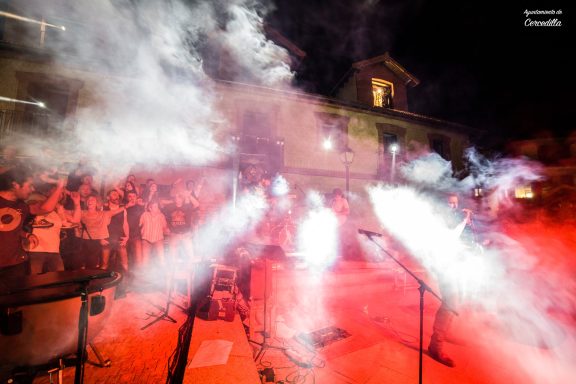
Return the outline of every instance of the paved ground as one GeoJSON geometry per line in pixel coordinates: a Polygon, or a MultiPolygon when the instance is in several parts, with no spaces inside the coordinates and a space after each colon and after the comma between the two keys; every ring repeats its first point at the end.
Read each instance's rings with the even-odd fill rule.
{"type": "MultiPolygon", "coordinates": [[[[372,264],[347,262],[323,272],[300,269],[279,269],[274,272],[273,289],[268,308],[271,319],[270,336],[263,351],[258,344],[252,343],[254,354],[260,353],[256,362],[257,369],[274,368],[276,382],[342,384],[418,383],[418,290],[412,285],[403,289],[403,277],[390,263],[372,264]],[[316,350],[296,340],[294,336],[327,328],[336,326],[350,335],[316,350]]],[[[454,324],[454,339],[447,345],[447,352],[455,359],[457,367],[449,368],[439,364],[425,354],[423,358],[423,383],[571,383],[576,372],[576,348],[574,317],[561,319],[561,337],[546,344],[516,337],[486,312],[466,307],[454,324]]],[[[85,383],[165,383],[169,357],[176,347],[178,329],[185,319],[184,313],[174,305],[169,314],[179,322],[160,321],[143,330],[154,318],[146,314],[165,304],[166,296],[157,291],[133,290],[124,298],[116,301],[108,324],[93,342],[102,354],[113,362],[108,369],[86,364],[85,383]]],[[[432,320],[438,304],[428,293],[425,297],[424,326],[425,349],[430,336],[432,320]]],[[[64,383],[73,383],[74,369],[64,369],[64,383]]],[[[230,384],[221,378],[211,382],[207,369],[202,384],[213,383],[230,384]]],[[[219,334],[201,336],[207,339],[224,338],[223,334],[205,328],[206,332],[214,332],[219,334]]],[[[50,383],[46,375],[36,377],[35,384],[50,383]]],[[[235,337],[245,337],[242,327],[237,327],[235,337]]],[[[253,341],[262,341],[261,334],[257,333],[253,341]]],[[[90,350],[90,361],[96,361],[94,354],[90,350]]],[[[174,302],[183,305],[180,295],[174,302]]],[[[261,321],[256,315],[252,321],[261,321]]],[[[190,360],[195,352],[191,350],[190,360]]]]}
{"type": "MultiPolygon", "coordinates": [[[[319,274],[308,271],[279,271],[275,325],[276,337],[270,341],[274,347],[288,348],[288,352],[271,348],[256,362],[261,366],[285,367],[277,369],[277,379],[285,382],[324,383],[418,383],[419,311],[419,292],[413,285],[404,290],[401,286],[404,277],[389,265],[366,265],[349,263],[324,274],[319,274]],[[294,341],[293,335],[331,327],[343,328],[351,336],[316,350],[303,348],[302,344],[294,341]]],[[[576,324],[573,318],[558,318],[558,339],[530,339],[536,333],[531,329],[514,332],[524,326],[521,322],[513,324],[503,321],[478,308],[463,307],[453,326],[453,337],[446,350],[456,361],[456,368],[448,368],[431,359],[424,350],[423,363],[423,382],[430,383],[571,383],[576,372],[576,342],[573,331],[576,324]]],[[[430,337],[433,318],[439,302],[428,293],[425,297],[424,322],[424,349],[430,337]]]]}

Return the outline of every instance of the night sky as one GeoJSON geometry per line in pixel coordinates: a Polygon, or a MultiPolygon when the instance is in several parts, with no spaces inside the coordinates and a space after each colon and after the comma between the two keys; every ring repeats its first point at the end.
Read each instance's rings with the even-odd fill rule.
{"type": "Polygon", "coordinates": [[[497,145],[511,138],[541,137],[547,134],[563,137],[576,128],[569,114],[576,99],[573,94],[575,60],[568,55],[576,44],[570,38],[574,18],[567,1],[513,2],[497,1],[325,0],[275,0],[277,8],[266,20],[308,54],[298,72],[297,83],[307,91],[328,95],[353,62],[382,54],[386,51],[422,82],[409,93],[411,111],[469,125],[487,132],[482,141],[486,145],[497,145]],[[559,27],[528,27],[524,25],[529,16],[532,20],[545,21],[556,18],[563,24],[559,27]],[[525,10],[560,10],[561,15],[524,15],[525,10]]]}

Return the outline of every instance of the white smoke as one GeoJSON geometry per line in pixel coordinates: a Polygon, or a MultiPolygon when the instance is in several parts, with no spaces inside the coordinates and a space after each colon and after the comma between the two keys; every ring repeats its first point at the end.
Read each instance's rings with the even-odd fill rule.
{"type": "Polygon", "coordinates": [[[438,153],[430,153],[417,158],[400,166],[400,172],[407,181],[416,184],[426,186],[434,186],[442,190],[451,189],[455,187],[455,181],[452,176],[452,166],[451,162],[444,160],[438,153]]]}
{"type": "Polygon", "coordinates": [[[490,204],[498,206],[511,204],[509,197],[510,191],[516,187],[532,183],[543,178],[542,174],[543,170],[541,164],[524,158],[501,158],[493,160],[489,160],[473,148],[470,148],[465,151],[465,156],[468,162],[471,174],[466,180],[468,185],[475,185],[480,186],[490,193],[490,204]]]}
{"type": "Polygon", "coordinates": [[[254,76],[265,85],[277,87],[289,85],[293,75],[290,69],[288,52],[275,44],[264,36],[263,29],[262,16],[258,14],[257,9],[249,8],[241,1],[230,5],[231,18],[226,27],[226,31],[222,36],[222,40],[229,49],[230,53],[243,70],[242,73],[248,74],[247,78],[254,76]]]}
{"type": "Polygon", "coordinates": [[[336,260],[338,253],[338,246],[339,242],[338,235],[338,220],[331,208],[325,206],[322,196],[317,191],[309,191],[307,197],[308,208],[306,216],[301,220],[298,226],[297,241],[298,249],[304,256],[305,261],[312,267],[321,269],[332,265],[336,260]]]}
{"type": "Polygon", "coordinates": [[[222,257],[228,249],[238,244],[237,242],[248,237],[252,234],[254,239],[257,235],[255,232],[256,228],[262,220],[269,207],[264,197],[257,194],[246,193],[240,196],[235,206],[231,203],[224,206],[217,212],[211,215],[207,222],[202,225],[194,237],[195,248],[201,257],[206,259],[222,257]]]}
{"type": "MultiPolygon", "coordinates": [[[[289,84],[292,78],[286,50],[277,46],[264,35],[263,18],[269,9],[266,2],[246,0],[222,1],[147,0],[135,1],[90,0],[73,1],[61,0],[54,2],[34,1],[18,2],[16,10],[23,15],[40,15],[66,27],[66,31],[46,37],[46,49],[52,55],[55,66],[67,76],[82,81],[77,111],[66,126],[75,126],[75,132],[66,131],[65,138],[77,154],[85,155],[107,172],[123,173],[136,163],[167,165],[174,164],[204,165],[218,161],[230,153],[215,140],[217,135],[230,130],[229,123],[219,110],[220,97],[215,91],[215,82],[207,73],[217,73],[216,65],[225,65],[235,69],[231,80],[250,81],[261,85],[277,87],[289,84]],[[208,59],[215,56],[232,60],[221,63],[208,59]]],[[[62,146],[62,152],[70,150],[62,146]]]]}
{"type": "MultiPolygon", "coordinates": [[[[538,164],[520,159],[498,159],[493,161],[479,155],[473,150],[467,151],[471,174],[464,181],[453,178],[449,170],[449,162],[430,155],[419,158],[403,168],[405,180],[413,181],[412,185],[393,187],[376,186],[368,190],[376,214],[383,227],[429,271],[440,280],[448,282],[459,291],[463,306],[456,309],[475,308],[491,319],[493,331],[497,340],[483,340],[491,348],[500,348],[504,338],[528,345],[547,349],[547,354],[551,359],[537,360],[538,352],[517,361],[533,379],[533,383],[546,382],[562,382],[572,370],[569,363],[576,355],[573,342],[563,343],[566,333],[571,330],[561,318],[575,312],[574,285],[562,282],[571,280],[575,264],[563,270],[572,253],[550,241],[547,236],[557,236],[564,229],[549,226],[549,235],[540,229],[530,228],[528,233],[511,233],[512,225],[485,224],[482,215],[473,218],[473,223],[485,225],[475,226],[477,242],[474,247],[464,243],[453,231],[445,219],[447,209],[446,192],[470,192],[470,186],[481,185],[500,196],[517,186],[541,178],[541,168],[538,164]]],[[[470,208],[467,201],[461,198],[461,208],[470,208]]],[[[465,312],[463,322],[472,322],[469,314],[465,312]]],[[[512,350],[506,350],[510,357],[514,357],[512,350]]]]}

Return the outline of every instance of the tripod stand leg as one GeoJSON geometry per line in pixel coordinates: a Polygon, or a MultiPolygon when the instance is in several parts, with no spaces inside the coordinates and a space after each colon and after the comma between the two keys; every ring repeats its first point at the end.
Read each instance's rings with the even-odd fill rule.
{"type": "Polygon", "coordinates": [[[98,362],[97,366],[102,368],[105,367],[110,367],[111,365],[111,360],[109,359],[104,359],[102,355],[101,355],[99,351],[93,343],[89,343],[89,345],[94,353],[98,360],[98,362]]]}
{"type": "Polygon", "coordinates": [[[157,318],[152,321],[140,329],[144,330],[158,322],[162,320],[166,320],[171,322],[174,323],[178,323],[175,319],[168,315],[169,309],[170,299],[169,297],[167,305],[163,312],[159,314],[148,313],[148,315],[152,317],[156,317],[157,318]]]}
{"type": "MultiPolygon", "coordinates": [[[[177,321],[168,314],[169,312],[172,296],[173,285],[170,281],[170,285],[168,289],[168,294],[167,298],[166,305],[162,310],[162,312],[157,314],[151,313],[146,313],[151,317],[155,317],[157,318],[140,329],[143,330],[151,326],[161,320],[165,320],[169,321],[173,323],[177,323],[177,321]]],[[[169,280],[172,281],[172,275],[169,280]]],[[[173,274],[173,269],[172,272],[173,274]]]]}

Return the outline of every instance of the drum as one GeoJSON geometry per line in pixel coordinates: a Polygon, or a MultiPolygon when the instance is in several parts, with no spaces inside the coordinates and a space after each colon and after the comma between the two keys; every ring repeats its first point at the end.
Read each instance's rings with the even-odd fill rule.
{"type": "Polygon", "coordinates": [[[83,286],[87,286],[89,311],[88,324],[88,343],[103,329],[111,312],[116,287],[121,279],[121,274],[99,270],[72,271],[50,272],[44,274],[0,281],[0,368],[30,367],[46,364],[56,359],[76,352],[78,340],[78,328],[83,286]]]}

